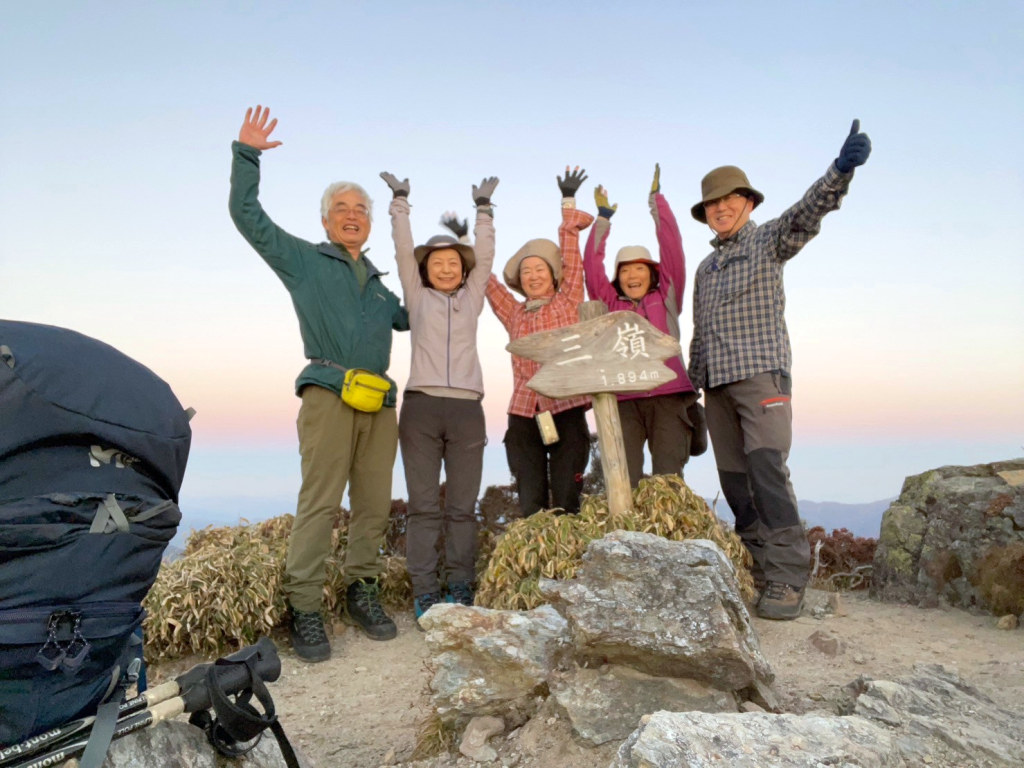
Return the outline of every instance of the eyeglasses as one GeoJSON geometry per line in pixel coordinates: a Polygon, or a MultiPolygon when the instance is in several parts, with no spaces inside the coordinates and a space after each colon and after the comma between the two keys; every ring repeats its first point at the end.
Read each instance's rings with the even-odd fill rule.
{"type": "Polygon", "coordinates": [[[747,199],[747,196],[741,193],[733,192],[722,197],[712,200],[704,202],[703,206],[705,210],[709,210],[720,205],[730,202],[739,198],[747,199]]]}
{"type": "Polygon", "coordinates": [[[346,217],[352,212],[357,218],[362,219],[368,218],[369,212],[367,208],[363,206],[357,206],[353,208],[343,205],[341,206],[337,206],[332,209],[334,213],[341,217],[346,217]]]}

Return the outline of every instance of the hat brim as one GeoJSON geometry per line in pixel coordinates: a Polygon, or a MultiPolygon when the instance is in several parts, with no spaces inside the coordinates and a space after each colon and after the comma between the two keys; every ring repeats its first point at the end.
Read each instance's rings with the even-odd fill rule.
{"type": "Polygon", "coordinates": [[[534,256],[542,259],[548,266],[551,271],[554,285],[557,291],[562,275],[561,251],[554,242],[544,239],[536,239],[528,242],[508,261],[503,271],[503,278],[508,287],[526,297],[527,295],[520,282],[519,274],[521,263],[527,258],[534,256]]]}
{"type": "Polygon", "coordinates": [[[475,266],[476,261],[474,249],[469,245],[462,243],[440,243],[432,245],[423,245],[417,246],[414,250],[414,254],[417,264],[422,264],[429,254],[435,251],[447,249],[451,249],[457,251],[465,263],[467,271],[472,270],[475,266]]]}
{"type": "Polygon", "coordinates": [[[705,202],[718,199],[734,192],[743,192],[748,194],[752,199],[754,203],[754,208],[758,207],[764,200],[764,195],[760,192],[748,186],[741,186],[725,185],[709,191],[700,202],[691,207],[691,213],[694,219],[704,224],[708,224],[704,207],[705,202]]]}

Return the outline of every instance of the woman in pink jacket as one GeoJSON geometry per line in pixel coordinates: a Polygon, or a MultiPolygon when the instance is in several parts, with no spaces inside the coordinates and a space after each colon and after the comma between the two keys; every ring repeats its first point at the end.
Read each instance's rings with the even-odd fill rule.
{"type": "MultiPolygon", "coordinates": [[[[617,252],[612,281],[607,278],[604,261],[611,217],[618,207],[609,205],[605,189],[599,186],[595,192],[599,216],[586,244],[584,263],[586,285],[590,299],[603,301],[610,311],[629,310],[639,313],[660,330],[680,339],[679,321],[685,284],[685,260],[679,228],[667,201],[660,192],[660,168],[656,166],[649,202],[655,222],[660,254],[660,264],[644,246],[625,246],[617,252]]],[[[665,361],[678,377],[650,391],[617,395],[631,485],[635,488],[643,473],[644,445],[648,445],[652,458],[653,474],[680,474],[690,455],[702,453],[706,448],[703,425],[698,413],[697,394],[687,375],[685,365],[681,356],[665,361]]]]}

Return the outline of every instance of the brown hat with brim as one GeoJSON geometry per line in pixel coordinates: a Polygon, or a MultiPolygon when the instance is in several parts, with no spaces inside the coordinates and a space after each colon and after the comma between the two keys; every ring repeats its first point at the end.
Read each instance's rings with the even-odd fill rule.
{"type": "Polygon", "coordinates": [[[562,276],[562,259],[559,247],[552,241],[540,238],[528,241],[508,262],[504,269],[503,276],[506,283],[511,289],[525,296],[526,294],[522,287],[519,273],[521,264],[524,259],[533,256],[539,257],[546,262],[551,270],[554,284],[557,289],[562,276]]]}
{"type": "Polygon", "coordinates": [[[430,238],[426,243],[415,248],[414,253],[417,264],[422,264],[429,254],[437,250],[450,249],[457,251],[464,262],[467,272],[475,267],[475,253],[472,247],[459,241],[452,236],[444,235],[437,235],[430,238]]]}
{"type": "Polygon", "coordinates": [[[708,224],[704,207],[706,202],[721,198],[733,192],[742,192],[748,194],[753,201],[755,208],[764,201],[764,195],[751,186],[746,175],[740,168],[733,166],[722,166],[711,171],[702,180],[702,200],[691,208],[692,217],[701,223],[708,224]]]}

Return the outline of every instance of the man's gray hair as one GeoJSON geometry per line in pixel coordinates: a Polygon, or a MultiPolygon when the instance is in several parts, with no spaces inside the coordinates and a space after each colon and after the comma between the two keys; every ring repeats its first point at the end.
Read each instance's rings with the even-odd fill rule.
{"type": "Polygon", "coordinates": [[[351,191],[357,191],[362,197],[368,210],[368,219],[372,223],[373,215],[373,202],[364,188],[354,182],[342,181],[338,181],[328,186],[323,195],[321,203],[321,212],[322,218],[326,219],[333,197],[340,193],[351,191]]]}

